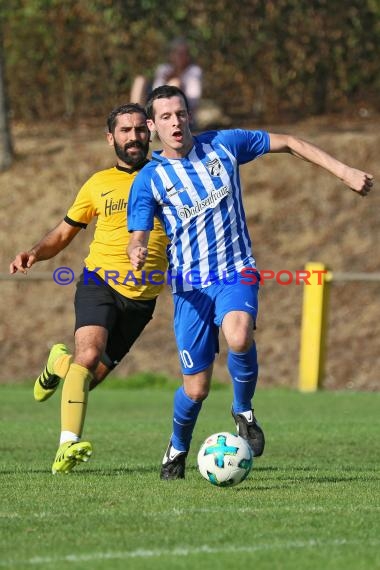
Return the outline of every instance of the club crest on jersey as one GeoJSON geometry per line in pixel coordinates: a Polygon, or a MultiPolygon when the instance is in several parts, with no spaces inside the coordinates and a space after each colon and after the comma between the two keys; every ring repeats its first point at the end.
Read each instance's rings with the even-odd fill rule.
{"type": "Polygon", "coordinates": [[[214,158],[214,159],[209,161],[206,163],[206,167],[209,172],[211,176],[220,176],[221,171],[222,169],[222,165],[218,158],[214,158]]]}

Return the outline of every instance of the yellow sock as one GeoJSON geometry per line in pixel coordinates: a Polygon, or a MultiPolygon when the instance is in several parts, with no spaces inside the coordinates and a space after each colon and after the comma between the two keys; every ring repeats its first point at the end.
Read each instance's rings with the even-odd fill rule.
{"type": "Polygon", "coordinates": [[[73,363],[70,367],[63,385],[61,401],[61,431],[69,431],[81,438],[86,413],[89,385],[92,375],[90,371],[79,364],[73,363]]]}
{"type": "Polygon", "coordinates": [[[64,379],[66,376],[72,362],[72,355],[70,354],[62,354],[64,355],[58,357],[55,361],[53,365],[53,372],[61,378],[64,379]]]}

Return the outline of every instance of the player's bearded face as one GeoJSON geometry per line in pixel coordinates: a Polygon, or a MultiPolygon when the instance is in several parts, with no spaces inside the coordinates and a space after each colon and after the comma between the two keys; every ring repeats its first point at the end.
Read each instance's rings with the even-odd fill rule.
{"type": "Polygon", "coordinates": [[[119,159],[125,163],[133,167],[137,166],[145,161],[149,150],[149,140],[145,143],[137,140],[131,141],[122,145],[118,144],[116,140],[114,140],[114,146],[115,152],[119,159]]]}

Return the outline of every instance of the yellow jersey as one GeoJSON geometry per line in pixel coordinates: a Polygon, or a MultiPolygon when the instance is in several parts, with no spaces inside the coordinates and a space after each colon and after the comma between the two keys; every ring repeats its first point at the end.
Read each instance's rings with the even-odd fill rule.
{"type": "Polygon", "coordinates": [[[126,297],[139,300],[148,300],[157,297],[163,286],[167,267],[166,248],[168,244],[168,239],[159,221],[155,219],[154,228],[151,232],[148,247],[148,255],[144,269],[140,271],[134,270],[127,255],[126,250],[129,240],[126,212],[130,189],[137,172],[118,166],[95,173],[81,188],[74,202],[67,212],[65,221],[71,225],[86,228],[93,218],[97,217],[96,226],[93,239],[90,245],[89,253],[85,260],[85,265],[88,271],[96,273],[114,289],[126,297]]]}

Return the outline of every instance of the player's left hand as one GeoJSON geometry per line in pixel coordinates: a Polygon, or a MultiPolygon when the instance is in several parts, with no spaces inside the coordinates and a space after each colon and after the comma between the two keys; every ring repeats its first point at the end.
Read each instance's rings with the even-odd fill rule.
{"type": "Polygon", "coordinates": [[[358,193],[363,197],[367,196],[372,189],[374,184],[374,180],[373,175],[353,168],[350,168],[345,174],[345,175],[342,181],[354,191],[358,193]]]}

